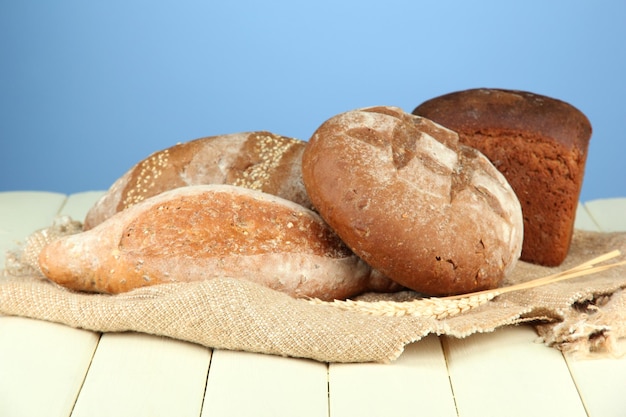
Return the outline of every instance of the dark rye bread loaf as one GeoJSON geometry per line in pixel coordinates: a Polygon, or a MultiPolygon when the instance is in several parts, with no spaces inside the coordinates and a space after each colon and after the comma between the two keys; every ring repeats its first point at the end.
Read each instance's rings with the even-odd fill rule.
{"type": "Polygon", "coordinates": [[[382,106],[351,111],[332,117],[321,125],[311,138],[303,156],[303,177],[307,191],[318,212],[352,250],[370,265],[404,286],[428,295],[447,295],[464,293],[497,287],[514,266],[520,254],[523,234],[521,209],[518,200],[506,180],[480,152],[459,143],[457,134],[426,119],[408,114],[398,108],[382,106]]]}
{"type": "Polygon", "coordinates": [[[136,164],[114,183],[107,192],[90,210],[84,219],[84,229],[88,230],[120,211],[159,193],[183,186],[209,184],[229,184],[257,190],[279,196],[311,209],[311,204],[306,193],[301,176],[301,159],[306,142],[263,131],[258,131],[206,137],[179,144],[156,152],[136,164]]]}
{"type": "Polygon", "coordinates": [[[165,283],[187,282],[225,277],[249,280],[296,297],[315,297],[325,300],[342,299],[367,291],[397,291],[402,287],[372,269],[349,250],[318,214],[295,203],[270,194],[231,185],[198,185],[172,189],[138,203],[116,214],[92,229],[56,240],[44,247],[39,256],[40,268],[50,280],[73,290],[108,293],[121,293],[140,287],[165,283]]]}
{"type": "Polygon", "coordinates": [[[576,211],[582,185],[589,141],[592,131],[590,122],[582,112],[569,104],[553,98],[522,91],[483,88],[456,92],[433,98],[415,108],[413,114],[425,117],[457,132],[461,142],[483,152],[508,180],[520,200],[524,217],[524,239],[521,260],[548,266],[556,266],[562,263],[568,253],[573,232],[576,211]]]}

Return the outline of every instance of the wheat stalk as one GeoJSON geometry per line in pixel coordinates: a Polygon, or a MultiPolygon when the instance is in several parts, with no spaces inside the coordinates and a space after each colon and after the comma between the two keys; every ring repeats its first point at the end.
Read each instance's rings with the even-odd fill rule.
{"type": "Polygon", "coordinates": [[[490,301],[499,295],[510,292],[533,288],[561,281],[604,271],[622,265],[626,265],[626,261],[616,262],[610,264],[598,266],[596,265],[621,255],[620,251],[616,250],[597,257],[567,270],[544,277],[507,287],[447,297],[438,297],[422,298],[405,302],[398,302],[381,300],[372,302],[349,300],[336,300],[328,302],[317,299],[308,300],[311,304],[322,305],[328,305],[346,311],[353,311],[376,316],[409,316],[440,319],[451,317],[469,311],[490,301]]]}

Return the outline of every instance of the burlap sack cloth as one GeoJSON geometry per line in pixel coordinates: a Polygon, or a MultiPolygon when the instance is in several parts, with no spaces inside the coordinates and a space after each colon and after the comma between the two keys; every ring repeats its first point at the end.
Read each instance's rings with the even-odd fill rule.
{"type": "MultiPolygon", "coordinates": [[[[548,345],[571,351],[616,353],[616,341],[626,336],[626,266],[616,267],[603,272],[528,290],[500,295],[488,303],[456,316],[439,320],[432,317],[396,316],[388,317],[341,310],[333,306],[313,304],[249,282],[225,277],[203,282],[161,285],[139,289],[122,295],[97,295],[72,292],[43,279],[29,266],[34,258],[17,251],[8,254],[4,276],[0,278],[0,314],[23,316],[65,324],[73,327],[102,332],[136,331],[183,340],[214,348],[238,350],[312,359],[327,362],[387,362],[398,358],[407,344],[418,340],[431,333],[462,337],[478,332],[491,332],[501,326],[530,322],[536,326],[539,334],[548,345]]],[[[570,253],[564,264],[558,268],[546,268],[521,262],[503,285],[509,285],[548,275],[559,270],[565,270],[604,253],[617,249],[626,255],[626,233],[600,233],[576,231],[570,253]]],[[[367,301],[385,299],[399,303],[416,298],[417,294],[408,291],[389,295],[369,294],[360,297],[367,301]]]]}

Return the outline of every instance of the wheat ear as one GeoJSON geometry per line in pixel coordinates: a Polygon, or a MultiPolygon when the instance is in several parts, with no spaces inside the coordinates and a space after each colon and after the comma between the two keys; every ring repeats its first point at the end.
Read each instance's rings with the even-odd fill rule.
{"type": "Polygon", "coordinates": [[[447,297],[438,297],[422,298],[406,302],[382,301],[371,302],[350,300],[338,300],[327,302],[317,299],[308,300],[311,304],[322,305],[327,305],[347,311],[353,311],[376,316],[409,316],[440,319],[451,317],[473,309],[486,303],[498,296],[505,293],[533,288],[573,278],[600,272],[622,265],[626,265],[626,261],[597,266],[598,264],[614,258],[620,255],[620,251],[615,250],[585,262],[570,269],[544,277],[507,287],[447,297]]]}

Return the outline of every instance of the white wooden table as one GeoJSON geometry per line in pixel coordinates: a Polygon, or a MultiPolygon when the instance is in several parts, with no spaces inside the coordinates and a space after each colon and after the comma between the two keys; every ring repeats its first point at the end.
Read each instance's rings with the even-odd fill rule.
{"type": "MultiPolygon", "coordinates": [[[[408,347],[400,359],[391,364],[329,364],[250,353],[213,350],[188,343],[142,334],[100,334],[46,322],[17,317],[0,316],[0,417],[113,416],[301,416],[462,416],[592,416],[597,417],[626,416],[626,359],[577,360],[536,342],[536,332],[529,326],[511,327],[462,339],[430,336],[408,347]]],[[[89,192],[69,195],[41,192],[0,192],[0,260],[3,266],[5,252],[36,229],[49,226],[56,215],[67,214],[80,220],[102,192],[89,192]]],[[[576,227],[592,230],[626,230],[626,198],[586,202],[579,207],[576,227]]]]}

